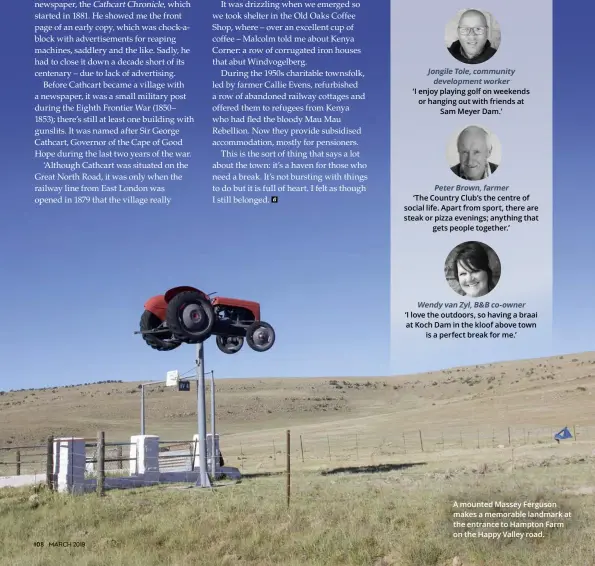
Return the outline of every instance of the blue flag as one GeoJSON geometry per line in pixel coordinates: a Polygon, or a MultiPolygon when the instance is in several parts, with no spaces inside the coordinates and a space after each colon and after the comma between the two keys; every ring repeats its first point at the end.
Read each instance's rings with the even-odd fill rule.
{"type": "Polygon", "coordinates": [[[554,439],[560,440],[565,439],[572,438],[572,435],[566,426],[565,428],[556,434],[555,433],[554,439]]]}

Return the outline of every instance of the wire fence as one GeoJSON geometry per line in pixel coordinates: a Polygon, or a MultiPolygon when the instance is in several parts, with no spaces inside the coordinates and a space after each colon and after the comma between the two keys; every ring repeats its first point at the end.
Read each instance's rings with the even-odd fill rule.
{"type": "MultiPolygon", "coordinates": [[[[193,471],[197,448],[195,442],[182,440],[159,441],[159,470],[164,471],[183,469],[193,471]]],[[[111,476],[128,475],[132,472],[137,473],[136,458],[132,456],[131,442],[104,442],[104,456],[103,460],[105,474],[111,476]]],[[[96,477],[99,460],[99,453],[101,449],[101,442],[86,442],[86,461],[85,478],[96,477]]]]}
{"type": "Polygon", "coordinates": [[[42,447],[36,447],[24,446],[7,449],[0,449],[0,475],[22,475],[34,473],[41,473],[45,468],[45,462],[46,452],[34,452],[34,450],[42,447]],[[12,469],[12,473],[8,473],[12,469]]]}
{"type": "MultiPolygon", "coordinates": [[[[341,431],[292,431],[292,461],[297,468],[316,468],[353,462],[365,465],[386,462],[413,455],[422,458],[424,454],[436,454],[450,451],[455,455],[462,450],[461,456],[478,450],[512,448],[516,449],[536,447],[558,446],[554,437],[563,427],[485,427],[478,429],[469,428],[456,430],[451,428],[420,429],[403,431],[395,430],[380,436],[365,430],[341,431]]],[[[253,472],[278,470],[284,466],[284,440],[279,432],[255,443],[246,435],[246,441],[234,441],[233,436],[226,440],[222,452],[231,465],[237,466],[242,472],[253,472]]],[[[569,429],[573,438],[563,441],[566,446],[570,443],[580,443],[581,449],[586,441],[595,441],[595,426],[571,425],[569,429]]]]}
{"type": "MultiPolygon", "coordinates": [[[[128,475],[130,471],[130,464],[137,461],[131,454],[131,443],[121,442],[104,442],[103,462],[105,473],[109,475],[128,475]]],[[[90,442],[86,441],[85,446],[85,451],[86,455],[85,462],[85,479],[96,477],[96,472],[100,457],[99,450],[100,442],[90,442]]]]}
{"type": "MultiPolygon", "coordinates": [[[[395,461],[407,454],[422,457],[426,454],[450,451],[513,448],[556,445],[555,435],[562,427],[485,427],[477,429],[430,428],[404,431],[390,430],[380,437],[366,430],[336,431],[293,431],[290,457],[294,468],[301,469],[336,466],[342,464],[365,465],[395,461]]],[[[243,473],[284,470],[287,466],[287,447],[283,433],[272,430],[270,434],[260,433],[257,441],[247,433],[241,436],[245,441],[232,434],[227,437],[221,450],[219,465],[235,466],[243,473]]],[[[96,439],[85,439],[85,478],[98,478],[98,491],[102,491],[103,479],[107,476],[127,476],[138,472],[131,442],[106,442],[104,433],[100,432],[96,439]]],[[[53,488],[54,474],[54,440],[48,436],[47,443],[38,445],[6,447],[0,448],[0,476],[39,475],[45,474],[48,486],[53,488]]],[[[159,469],[163,471],[181,470],[194,471],[197,449],[196,442],[185,440],[159,440],[159,469]]],[[[567,446],[570,442],[582,448],[595,440],[595,425],[570,425],[571,438],[563,441],[567,446]]]]}
{"type": "Polygon", "coordinates": [[[35,474],[40,475],[46,473],[48,469],[50,459],[53,467],[53,440],[51,436],[44,445],[35,445],[6,447],[0,448],[0,476],[23,475],[31,475],[35,474]]]}

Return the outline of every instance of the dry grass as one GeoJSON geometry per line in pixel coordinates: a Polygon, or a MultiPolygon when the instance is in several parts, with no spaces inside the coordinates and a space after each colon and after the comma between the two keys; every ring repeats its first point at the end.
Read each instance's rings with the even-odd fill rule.
{"type": "MultiPolygon", "coordinates": [[[[592,392],[595,388],[595,353],[586,353],[545,359],[527,360],[453,369],[419,375],[384,378],[248,379],[217,379],[217,410],[219,431],[231,440],[245,432],[253,439],[255,432],[301,427],[316,430],[328,430],[365,428],[367,432],[381,436],[387,424],[399,429],[434,429],[438,438],[441,428],[467,429],[470,436],[480,427],[491,435],[492,427],[556,427],[559,423],[595,425],[591,410],[592,392]]],[[[140,393],[137,383],[103,383],[68,388],[57,387],[40,390],[5,392],[0,397],[0,446],[42,443],[48,434],[95,436],[97,430],[104,430],[109,437],[124,438],[139,431],[140,393]]],[[[148,388],[146,404],[148,431],[170,438],[191,436],[196,428],[196,403],[194,394],[175,391],[170,387],[148,388]]]]}
{"type": "MultiPolygon", "coordinates": [[[[593,534],[592,454],[595,431],[591,393],[595,388],[595,353],[588,353],[544,359],[516,361],[397,378],[217,380],[218,430],[226,463],[239,467],[247,475],[241,484],[214,490],[174,490],[165,487],[111,492],[101,501],[92,493],[77,500],[41,491],[37,501],[29,502],[30,490],[0,489],[0,564],[52,566],[69,562],[82,565],[273,565],[445,566],[458,556],[464,566],[595,566],[593,534]],[[452,535],[451,500],[496,499],[502,500],[547,499],[573,512],[572,522],[542,539],[510,540],[455,539],[452,535]],[[283,471],[286,429],[292,429],[293,498],[290,511],[285,507],[284,476],[258,477],[262,473],[283,471]],[[554,444],[552,432],[576,424],[579,439],[554,444]],[[85,542],[85,548],[47,548],[54,540],[85,542]],[[585,495],[568,495],[566,489],[581,490],[585,495]],[[34,541],[45,541],[45,549],[35,549],[34,541]],[[300,436],[303,440],[304,462],[301,458],[300,436]]],[[[43,442],[48,434],[91,437],[103,429],[108,441],[124,441],[139,431],[139,391],[135,383],[106,383],[76,387],[3,393],[0,397],[0,448],[43,442]]],[[[164,389],[151,391],[147,398],[147,431],[167,439],[190,439],[196,428],[195,395],[164,389]]]]}
{"type": "Polygon", "coordinates": [[[461,469],[454,473],[429,472],[423,467],[414,466],[386,472],[363,474],[331,474],[301,473],[293,476],[291,508],[286,507],[284,475],[243,479],[241,483],[211,490],[191,489],[178,490],[163,486],[138,490],[111,491],[101,500],[94,494],[75,497],[41,491],[33,502],[29,500],[33,489],[5,489],[0,492],[0,543],[3,549],[0,563],[15,566],[57,566],[68,562],[83,566],[138,566],[215,564],[224,565],[444,566],[459,556],[464,566],[544,566],[592,566],[594,543],[592,525],[595,515],[592,496],[575,496],[564,493],[565,488],[584,484],[592,478],[592,460],[579,463],[520,469],[508,474],[486,470],[461,469]],[[561,510],[572,513],[572,519],[565,519],[566,528],[544,529],[544,539],[502,540],[455,539],[452,535],[452,501],[545,501],[558,503],[561,510]],[[49,548],[50,541],[85,542],[85,548],[49,548]],[[34,542],[44,542],[44,549],[35,548],[34,542]]]}

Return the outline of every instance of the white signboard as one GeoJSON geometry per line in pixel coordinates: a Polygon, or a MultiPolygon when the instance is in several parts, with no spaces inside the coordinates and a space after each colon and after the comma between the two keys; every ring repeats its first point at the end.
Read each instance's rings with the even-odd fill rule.
{"type": "Polygon", "coordinates": [[[179,374],[178,370],[171,370],[173,371],[168,371],[166,375],[166,386],[175,386],[177,383],[179,378],[179,374]]]}

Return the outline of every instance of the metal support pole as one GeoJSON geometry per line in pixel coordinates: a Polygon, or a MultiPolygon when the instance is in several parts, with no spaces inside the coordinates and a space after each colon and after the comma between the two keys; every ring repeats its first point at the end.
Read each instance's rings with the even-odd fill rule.
{"type": "Polygon", "coordinates": [[[286,488],[287,502],[288,508],[290,504],[291,484],[291,461],[290,434],[290,430],[286,430],[286,441],[287,445],[286,450],[286,488]]]}
{"type": "Polygon", "coordinates": [[[145,435],[145,387],[143,383],[141,386],[141,435],[145,435]]]}
{"type": "Polygon", "coordinates": [[[215,388],[214,371],[211,369],[211,420],[212,448],[211,452],[212,458],[211,457],[212,479],[215,480],[216,478],[217,461],[216,456],[216,445],[215,436],[216,432],[215,417],[215,388]]]}
{"type": "Polygon", "coordinates": [[[206,417],[205,394],[204,349],[204,344],[200,343],[196,345],[196,355],[197,375],[198,379],[197,386],[197,412],[198,424],[199,446],[199,480],[196,485],[202,487],[211,487],[207,473],[206,440],[206,417]]]}
{"type": "MultiPolygon", "coordinates": [[[[200,411],[200,378],[201,368],[204,368],[204,365],[201,365],[198,348],[198,343],[196,346],[196,434],[198,434],[199,441],[201,440],[200,431],[200,418],[202,413],[200,411]]],[[[201,447],[202,450],[202,444],[201,447]]]]}

